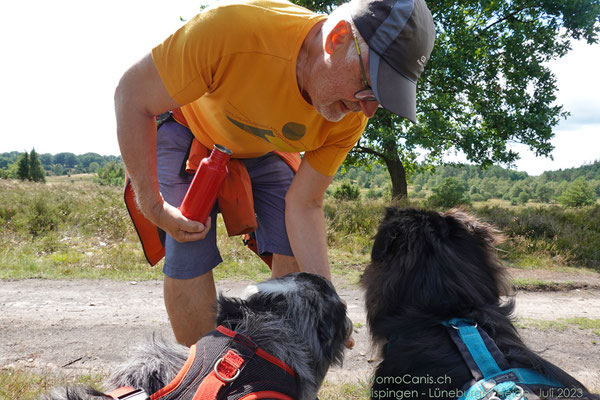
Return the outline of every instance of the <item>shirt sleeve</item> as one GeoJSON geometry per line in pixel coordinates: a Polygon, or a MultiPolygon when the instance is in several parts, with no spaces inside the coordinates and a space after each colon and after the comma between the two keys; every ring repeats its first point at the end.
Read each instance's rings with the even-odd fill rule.
{"type": "Polygon", "coordinates": [[[213,10],[206,11],[197,15],[164,41],[152,50],[152,59],[168,92],[174,100],[183,105],[194,101],[210,90],[214,74],[219,62],[219,51],[218,46],[221,40],[212,40],[223,32],[222,24],[218,22],[223,18],[218,8],[213,10]]]}

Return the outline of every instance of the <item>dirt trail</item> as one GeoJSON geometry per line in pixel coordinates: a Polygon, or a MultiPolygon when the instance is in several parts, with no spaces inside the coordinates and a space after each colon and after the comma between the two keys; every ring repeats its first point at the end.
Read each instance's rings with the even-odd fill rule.
{"type": "MultiPolygon", "coordinates": [[[[162,282],[154,281],[146,282],[15,280],[0,280],[0,368],[28,368],[56,373],[108,372],[130,355],[133,346],[156,332],[168,338],[173,338],[163,303],[162,282]]],[[[589,289],[547,292],[521,292],[516,295],[517,317],[526,319],[520,330],[526,342],[545,357],[579,378],[582,382],[595,390],[600,390],[600,337],[591,330],[570,326],[563,330],[544,330],[528,325],[527,320],[552,320],[577,316],[600,320],[600,280],[596,275],[575,277],[583,286],[588,285],[589,289]]],[[[328,378],[331,382],[368,380],[373,364],[369,346],[361,291],[355,286],[336,280],[336,286],[342,298],[347,301],[350,317],[358,328],[355,334],[357,346],[347,353],[344,368],[330,371],[328,378]]],[[[249,282],[221,281],[218,285],[219,290],[230,296],[238,296],[249,282]]],[[[573,282],[572,277],[554,275],[552,281],[573,282]]]]}

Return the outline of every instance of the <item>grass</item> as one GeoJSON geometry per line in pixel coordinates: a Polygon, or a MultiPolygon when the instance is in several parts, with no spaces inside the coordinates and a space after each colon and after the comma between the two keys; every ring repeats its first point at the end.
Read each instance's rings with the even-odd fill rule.
{"type": "MultiPolygon", "coordinates": [[[[151,268],[144,258],[138,239],[122,201],[122,188],[103,186],[93,183],[90,176],[80,175],[71,177],[50,177],[47,185],[6,180],[0,180],[0,229],[3,233],[0,237],[0,279],[42,278],[47,279],[94,279],[147,280],[162,279],[162,262],[151,268]]],[[[361,208],[357,206],[343,213],[330,212],[330,219],[335,227],[329,231],[332,250],[330,254],[333,273],[344,274],[345,265],[361,265],[367,262],[370,251],[370,240],[378,222],[378,206],[374,205],[366,210],[370,219],[358,231],[353,222],[359,223],[358,218],[351,222],[341,217],[361,208]],[[344,230],[337,233],[338,228],[344,230]]],[[[270,276],[268,267],[243,245],[240,237],[228,238],[220,215],[217,222],[219,248],[225,261],[214,271],[216,279],[264,280],[270,276]]],[[[359,278],[355,267],[353,277],[354,282],[359,278]]]]}
{"type": "MultiPolygon", "coordinates": [[[[0,180],[0,229],[3,233],[0,237],[0,279],[42,278],[47,279],[94,279],[147,280],[162,279],[162,262],[154,267],[149,266],[144,257],[138,239],[122,201],[121,188],[96,185],[89,175],[70,177],[51,177],[47,185],[0,180]]],[[[242,244],[241,238],[228,238],[220,216],[218,240],[221,252],[227,256],[215,273],[217,279],[230,278],[254,280],[262,280],[270,276],[268,267],[242,244]]]]}
{"type": "MultiPolygon", "coordinates": [[[[143,256],[138,240],[122,200],[122,191],[120,187],[101,186],[93,182],[91,175],[74,175],[70,177],[49,177],[47,185],[0,179],[0,278],[94,279],[145,280],[162,279],[162,264],[150,268],[143,256]]],[[[598,231],[595,222],[600,212],[594,209],[562,212],[556,208],[532,209],[505,209],[497,205],[475,208],[473,212],[507,231],[509,239],[498,254],[509,266],[519,268],[547,268],[588,273],[581,265],[600,266],[599,254],[600,244],[595,242],[598,231]],[[568,246],[575,241],[574,250],[568,246]],[[581,263],[583,256],[590,258],[581,263]]],[[[324,206],[332,274],[343,275],[351,283],[357,283],[364,265],[368,262],[373,238],[386,204],[381,200],[364,200],[360,202],[338,201],[327,197],[324,206]]],[[[269,277],[269,270],[254,254],[243,246],[239,237],[228,239],[220,216],[218,220],[218,243],[225,260],[215,271],[216,279],[232,278],[236,279],[261,280],[269,277]]],[[[404,201],[405,206],[415,205],[404,201]]]]}
{"type": "Polygon", "coordinates": [[[75,376],[71,375],[65,376],[58,375],[48,372],[36,373],[21,369],[4,369],[0,371],[0,400],[32,400],[36,399],[41,395],[48,392],[52,388],[58,386],[82,384],[89,385],[97,388],[104,377],[97,375],[79,375],[75,376]]]}
{"type": "Polygon", "coordinates": [[[549,330],[554,330],[563,331],[570,327],[576,327],[582,330],[590,330],[596,335],[600,337],[600,319],[593,319],[582,317],[575,317],[571,318],[561,318],[554,320],[541,320],[525,318],[519,318],[517,325],[518,328],[533,328],[546,331],[549,330]]]}
{"type": "MultiPolygon", "coordinates": [[[[35,400],[41,395],[48,392],[54,387],[83,384],[84,385],[89,385],[99,390],[102,390],[101,383],[105,377],[100,375],[80,375],[76,376],[70,375],[57,375],[48,371],[37,373],[21,369],[6,369],[0,371],[0,400],[35,400]]],[[[334,384],[325,381],[319,393],[319,399],[324,400],[360,400],[368,398],[368,386],[366,382],[334,384]]]]}

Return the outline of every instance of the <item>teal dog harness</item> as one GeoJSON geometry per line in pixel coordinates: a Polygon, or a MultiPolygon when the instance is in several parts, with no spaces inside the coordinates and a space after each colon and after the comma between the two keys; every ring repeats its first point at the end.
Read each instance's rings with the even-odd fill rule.
{"type": "MultiPolygon", "coordinates": [[[[510,368],[504,356],[489,336],[472,321],[458,318],[441,323],[448,328],[449,333],[470,370],[476,382],[462,394],[459,400],[479,400],[483,399],[506,400],[519,400],[528,399],[528,394],[532,393],[528,386],[564,387],[560,383],[550,379],[533,370],[521,368],[510,368]]],[[[530,395],[529,399],[536,397],[530,395]]]]}

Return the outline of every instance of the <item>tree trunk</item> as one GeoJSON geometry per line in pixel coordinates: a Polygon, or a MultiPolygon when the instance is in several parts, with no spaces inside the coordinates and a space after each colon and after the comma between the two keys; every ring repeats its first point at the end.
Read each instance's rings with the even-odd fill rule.
{"type": "Polygon", "coordinates": [[[393,152],[391,156],[387,156],[384,158],[392,183],[392,199],[399,199],[407,197],[407,187],[406,172],[402,163],[396,152],[393,152]]]}

